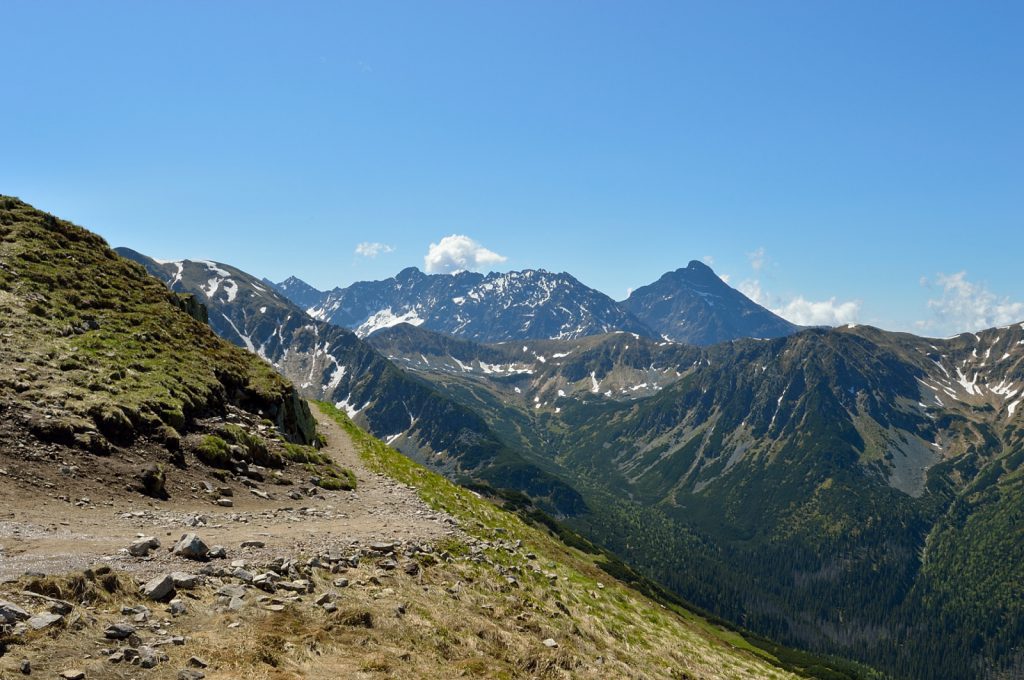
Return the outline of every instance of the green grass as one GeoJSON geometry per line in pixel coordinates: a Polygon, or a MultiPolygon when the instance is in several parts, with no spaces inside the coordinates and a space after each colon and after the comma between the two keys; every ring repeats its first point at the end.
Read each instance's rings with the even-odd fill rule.
{"type": "MultiPolygon", "coordinates": [[[[588,609],[599,610],[608,629],[628,644],[642,647],[652,645],[644,631],[671,628],[681,622],[714,645],[723,645],[778,668],[780,664],[775,654],[750,642],[739,632],[723,628],[682,607],[659,605],[641,598],[636,592],[625,586],[606,587],[612,581],[599,564],[606,556],[593,554],[569,547],[547,532],[524,523],[519,517],[498,507],[416,463],[359,428],[342,412],[329,403],[317,402],[315,406],[338,423],[351,438],[363,460],[370,469],[415,488],[422,499],[434,510],[446,512],[457,519],[463,531],[476,538],[489,541],[523,541],[523,550],[537,554],[537,563],[555,566],[541,571],[558,573],[559,579],[552,587],[545,575],[526,571],[519,576],[524,582],[524,596],[532,588],[562,592],[561,597],[588,609]],[[639,617],[648,625],[637,629],[639,617]],[[595,592],[601,592],[597,598],[590,596],[595,592]]],[[[516,564],[506,551],[489,549],[486,554],[495,563],[507,568],[516,564]]],[[[465,555],[469,548],[458,540],[447,541],[441,549],[455,555],[465,555]]]]}
{"type": "Polygon", "coordinates": [[[183,311],[177,297],[135,263],[121,258],[97,235],[11,198],[0,196],[0,315],[9,334],[0,345],[0,387],[11,387],[37,409],[50,409],[92,420],[95,428],[117,444],[156,431],[161,424],[181,431],[197,418],[223,412],[225,403],[234,403],[250,410],[276,414],[275,422],[292,440],[312,436],[295,430],[296,408],[303,408],[291,385],[262,360],[218,338],[209,327],[183,311]]]}

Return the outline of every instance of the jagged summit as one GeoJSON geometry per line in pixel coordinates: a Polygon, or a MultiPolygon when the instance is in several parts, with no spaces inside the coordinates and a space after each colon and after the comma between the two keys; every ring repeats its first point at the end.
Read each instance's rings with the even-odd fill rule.
{"type": "Polygon", "coordinates": [[[607,296],[583,284],[568,273],[554,273],[539,269],[483,274],[471,272],[448,274],[426,274],[413,266],[384,281],[360,282],[324,293],[317,303],[307,306],[306,291],[282,284],[279,289],[294,302],[305,307],[314,318],[352,329],[361,337],[400,323],[419,325],[431,330],[485,342],[531,339],[574,338],[620,330],[653,336],[653,332],[607,296]]]}
{"type": "Polygon", "coordinates": [[[674,341],[700,345],[708,345],[744,337],[771,338],[790,335],[800,328],[759,305],[726,283],[708,266],[702,262],[693,260],[686,267],[665,273],[655,283],[636,289],[621,305],[664,338],[674,341]]]}

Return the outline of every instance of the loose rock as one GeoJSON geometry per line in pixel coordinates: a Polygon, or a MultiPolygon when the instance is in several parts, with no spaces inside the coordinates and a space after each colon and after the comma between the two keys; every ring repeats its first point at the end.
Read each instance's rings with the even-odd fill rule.
{"type": "Polygon", "coordinates": [[[105,629],[104,634],[108,639],[123,640],[128,638],[135,633],[135,627],[125,622],[120,622],[110,625],[105,629]]]}
{"type": "Polygon", "coordinates": [[[28,619],[32,616],[28,612],[11,602],[0,600],[0,623],[14,623],[18,621],[23,621],[28,619]]]}
{"type": "Polygon", "coordinates": [[[160,547],[160,541],[152,536],[141,538],[135,541],[128,547],[128,551],[131,556],[138,557],[147,557],[151,551],[160,547]]]}
{"type": "Polygon", "coordinates": [[[188,533],[183,535],[176,545],[172,548],[172,553],[182,558],[197,560],[206,560],[210,555],[210,549],[196,533],[188,533]]]}
{"type": "Polygon", "coordinates": [[[141,590],[143,595],[149,599],[155,601],[161,601],[171,596],[175,589],[175,581],[169,573],[164,575],[156,577],[144,585],[141,590]]]}

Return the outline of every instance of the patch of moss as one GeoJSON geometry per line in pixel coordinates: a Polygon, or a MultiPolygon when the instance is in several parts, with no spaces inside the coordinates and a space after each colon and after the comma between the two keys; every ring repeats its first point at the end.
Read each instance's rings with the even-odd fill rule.
{"type": "Polygon", "coordinates": [[[334,466],[332,466],[321,470],[321,475],[316,478],[316,485],[326,490],[355,490],[357,486],[357,482],[354,473],[350,470],[334,466]]]}
{"type": "Polygon", "coordinates": [[[230,468],[231,462],[231,456],[228,443],[223,439],[215,435],[207,435],[195,449],[197,457],[204,463],[212,467],[224,469],[230,468]]]}

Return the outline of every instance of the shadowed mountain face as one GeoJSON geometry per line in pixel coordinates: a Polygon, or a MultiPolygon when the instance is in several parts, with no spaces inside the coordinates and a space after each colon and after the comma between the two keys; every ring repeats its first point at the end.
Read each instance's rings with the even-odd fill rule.
{"type": "Polygon", "coordinates": [[[701,606],[776,638],[865,660],[909,678],[977,677],[983,665],[1020,670],[1014,650],[1024,639],[1024,543],[1019,540],[1024,498],[1024,326],[1013,326],[936,341],[864,327],[806,331],[770,341],[743,340],[700,349],[620,333],[571,341],[533,341],[482,346],[402,325],[369,338],[382,353],[482,414],[503,439],[530,457],[556,461],[592,509],[570,523],[701,606]]]}
{"type": "Polygon", "coordinates": [[[720,279],[709,267],[698,261],[691,261],[688,266],[665,274],[656,282],[633,291],[621,305],[666,340],[699,345],[708,345],[739,338],[773,338],[786,336],[796,332],[800,328],[752,301],[720,279]]]}
{"type": "Polygon", "coordinates": [[[139,263],[174,291],[192,294],[207,307],[210,325],[220,336],[261,357],[296,384],[297,388],[307,397],[330,401],[360,424],[401,451],[457,478],[465,474],[497,485],[527,491],[555,514],[573,514],[585,507],[577,493],[538,466],[525,463],[516,452],[500,442],[479,415],[438,392],[430,384],[402,372],[352,332],[312,318],[259,279],[229,265],[207,261],[158,261],[124,247],[116,252],[139,263]]]}

